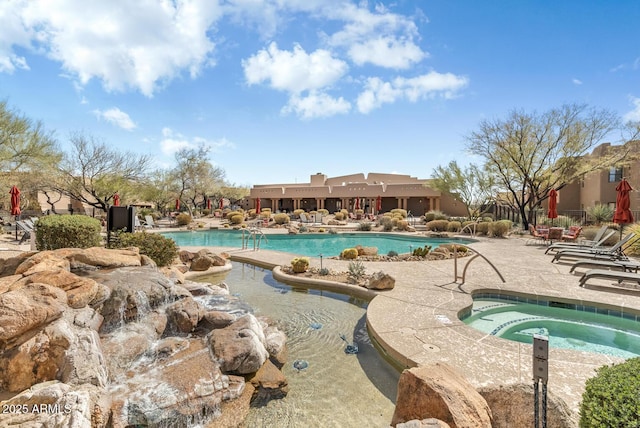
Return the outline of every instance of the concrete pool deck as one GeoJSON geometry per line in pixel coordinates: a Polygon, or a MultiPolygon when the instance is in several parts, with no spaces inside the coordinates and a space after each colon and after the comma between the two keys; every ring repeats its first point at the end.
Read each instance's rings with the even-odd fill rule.
{"type": "MultiPolygon", "coordinates": [[[[506,280],[504,284],[488,262],[476,257],[467,268],[465,284],[454,281],[454,260],[414,262],[364,262],[368,273],[383,271],[397,279],[394,290],[380,292],[369,304],[367,310],[367,322],[370,334],[393,360],[403,368],[443,361],[454,367],[476,386],[505,385],[515,383],[532,384],[532,346],[510,341],[486,334],[469,327],[459,320],[458,314],[472,304],[472,292],[484,292],[514,294],[554,301],[580,304],[640,314],[640,293],[612,287],[605,291],[596,287],[610,285],[612,281],[593,281],[594,287],[580,288],[578,282],[581,272],[569,273],[571,262],[551,263],[552,256],[544,254],[545,246],[527,245],[528,239],[515,237],[507,239],[481,238],[470,246],[491,261],[506,280]]],[[[548,392],[562,398],[576,415],[586,379],[593,377],[598,367],[623,360],[599,354],[551,348],[549,358],[549,375],[548,392]]],[[[215,247],[210,249],[215,252],[227,251],[235,261],[248,261],[269,268],[288,264],[295,255],[267,250],[254,251],[215,247]]],[[[346,271],[349,262],[324,258],[322,266],[339,271],[346,271]]],[[[460,276],[470,257],[458,259],[458,273],[460,276]]],[[[311,266],[320,267],[320,258],[311,258],[311,266]]],[[[200,247],[182,247],[192,251],[200,247]]]]}

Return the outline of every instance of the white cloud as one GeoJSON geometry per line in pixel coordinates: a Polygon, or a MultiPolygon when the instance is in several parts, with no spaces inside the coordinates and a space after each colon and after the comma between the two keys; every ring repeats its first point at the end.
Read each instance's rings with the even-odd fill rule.
{"type": "Polygon", "coordinates": [[[110,109],[103,111],[95,109],[93,112],[97,117],[123,129],[130,131],[136,128],[136,124],[132,120],[128,114],[115,107],[110,109]]]}
{"type": "Polygon", "coordinates": [[[629,96],[630,103],[635,107],[631,111],[627,112],[623,117],[623,122],[640,122],[640,98],[635,98],[637,97],[629,96]]]}
{"type": "Polygon", "coordinates": [[[387,36],[383,36],[360,43],[355,43],[349,47],[348,53],[353,62],[359,65],[363,65],[367,63],[371,63],[378,66],[396,69],[404,69],[408,68],[414,63],[420,62],[426,55],[422,50],[411,41],[407,40],[399,40],[396,38],[387,36]]]}
{"type": "Polygon", "coordinates": [[[366,114],[374,109],[378,108],[387,103],[393,103],[397,100],[402,99],[406,99],[412,102],[416,102],[421,99],[425,99],[439,97],[450,99],[456,96],[459,91],[468,85],[468,79],[465,77],[457,76],[450,73],[438,73],[433,71],[426,74],[413,78],[408,78],[398,77],[388,83],[377,77],[367,79],[364,90],[358,97],[357,104],[359,112],[366,114]]]}
{"type": "Polygon", "coordinates": [[[295,95],[291,96],[287,105],[282,110],[283,115],[293,112],[299,117],[306,119],[329,117],[338,114],[344,114],[349,112],[351,108],[351,104],[342,98],[334,98],[324,93],[312,91],[308,96],[302,97],[295,95]]]}
{"type": "Polygon", "coordinates": [[[376,6],[374,12],[368,11],[366,2],[358,6],[351,4],[346,4],[338,8],[325,9],[327,17],[345,22],[342,29],[330,35],[326,35],[326,41],[329,46],[345,48],[351,60],[358,65],[369,63],[382,67],[395,69],[406,68],[412,64],[420,61],[428,56],[414,41],[418,36],[417,26],[412,20],[404,16],[392,13],[383,6],[376,6]]]}
{"type": "Polygon", "coordinates": [[[223,137],[223,138],[216,140],[211,140],[197,136],[190,138],[172,130],[171,128],[166,127],[162,129],[162,138],[160,142],[160,148],[163,154],[170,156],[183,149],[194,149],[201,146],[209,147],[213,153],[218,152],[225,148],[235,149],[235,144],[223,137]]]}
{"type": "Polygon", "coordinates": [[[26,28],[20,15],[25,3],[24,1],[5,1],[0,3],[0,34],[0,72],[12,73],[17,69],[29,70],[25,57],[17,55],[13,52],[13,47],[16,46],[27,48],[30,46],[33,33],[30,29],[26,28]]]}
{"type": "Polygon", "coordinates": [[[582,81],[576,78],[573,78],[572,81],[573,84],[578,85],[582,85],[583,83],[582,81]]]}
{"type": "Polygon", "coordinates": [[[267,82],[274,89],[288,92],[292,94],[298,94],[303,91],[320,89],[332,85],[347,72],[349,66],[343,61],[333,57],[328,50],[319,49],[309,54],[298,44],[294,45],[293,51],[279,50],[276,43],[272,42],[267,48],[260,51],[242,62],[246,81],[249,85],[267,82]]]}
{"type": "MultiPolygon", "coordinates": [[[[182,70],[187,70],[192,78],[197,76],[204,67],[212,63],[212,54],[215,44],[206,36],[210,26],[219,18],[221,11],[217,3],[205,0],[157,1],[93,0],[90,7],[79,7],[76,0],[25,0],[8,3],[15,5],[0,9],[0,16],[9,10],[22,26],[14,23],[14,29],[6,30],[4,18],[0,34],[0,63],[7,67],[7,46],[14,44],[25,46],[31,43],[33,49],[62,64],[62,68],[83,85],[95,78],[101,80],[104,87],[111,91],[122,91],[132,87],[150,97],[162,85],[179,75],[182,70]]],[[[20,63],[13,60],[14,66],[20,63]]]]}

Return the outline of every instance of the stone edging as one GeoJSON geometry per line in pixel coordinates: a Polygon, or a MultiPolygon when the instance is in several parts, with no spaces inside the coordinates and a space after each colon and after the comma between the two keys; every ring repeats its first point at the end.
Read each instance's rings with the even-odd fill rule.
{"type": "Polygon", "coordinates": [[[281,282],[299,287],[323,290],[344,294],[370,301],[379,294],[378,293],[359,286],[332,281],[294,276],[284,273],[280,266],[275,266],[272,270],[273,278],[281,282]]]}

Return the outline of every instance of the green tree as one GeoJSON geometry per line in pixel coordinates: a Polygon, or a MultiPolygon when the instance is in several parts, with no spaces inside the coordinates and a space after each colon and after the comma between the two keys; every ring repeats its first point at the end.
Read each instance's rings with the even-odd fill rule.
{"type": "Polygon", "coordinates": [[[209,159],[210,148],[202,145],[197,148],[185,148],[178,151],[175,156],[176,161],[176,165],[172,172],[176,188],[177,197],[184,202],[190,202],[186,205],[191,213],[198,205],[203,206],[208,196],[215,194],[217,189],[223,185],[225,173],[223,169],[212,164],[209,159]]]}
{"type": "Polygon", "coordinates": [[[559,189],[581,178],[584,174],[617,164],[628,155],[628,150],[609,150],[603,156],[593,157],[587,156],[589,152],[615,131],[620,130],[620,120],[615,114],[607,110],[592,109],[585,105],[570,104],[540,114],[513,110],[506,119],[485,120],[480,123],[479,129],[467,136],[468,148],[472,154],[479,155],[485,159],[487,168],[494,174],[506,194],[506,200],[515,206],[522,216],[524,229],[528,228],[528,224],[532,222],[536,210],[547,197],[551,189],[559,189]]]}
{"type": "Polygon", "coordinates": [[[99,141],[92,137],[77,133],[72,135],[70,139],[72,150],[66,154],[59,170],[59,179],[55,184],[56,190],[95,208],[106,211],[113,202],[113,197],[116,192],[124,199],[127,193],[132,191],[134,185],[144,181],[151,158],[145,155],[139,155],[129,152],[121,152],[111,149],[106,143],[99,141]]]}
{"type": "Polygon", "coordinates": [[[172,205],[176,197],[176,189],[172,174],[167,170],[158,169],[149,174],[148,179],[140,186],[139,193],[142,200],[153,203],[158,210],[165,214],[168,207],[172,205]]]}
{"type": "MultiPolygon", "coordinates": [[[[45,130],[41,122],[34,122],[18,112],[10,109],[6,101],[0,101],[0,168],[4,173],[0,179],[0,186],[7,188],[15,183],[22,191],[22,199],[23,205],[37,205],[36,199],[30,197],[37,194],[38,190],[45,189],[50,181],[51,173],[57,167],[62,155],[52,134],[45,130]]],[[[7,207],[9,203],[9,192],[3,192],[1,200],[7,207]]]]}
{"type": "Polygon", "coordinates": [[[469,219],[480,217],[485,213],[482,209],[483,206],[487,206],[495,197],[497,189],[495,176],[475,164],[471,164],[465,168],[461,168],[456,161],[452,161],[446,166],[437,166],[432,173],[431,185],[435,188],[443,192],[449,193],[457,197],[466,207],[469,219]]]}

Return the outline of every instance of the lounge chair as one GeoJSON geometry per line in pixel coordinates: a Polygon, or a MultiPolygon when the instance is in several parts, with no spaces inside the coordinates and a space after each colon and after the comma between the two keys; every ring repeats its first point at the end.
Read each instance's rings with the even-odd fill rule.
{"type": "Polygon", "coordinates": [[[611,279],[615,280],[619,283],[626,281],[637,282],[640,286],[640,274],[637,273],[613,271],[609,270],[592,269],[587,271],[580,279],[579,284],[583,288],[589,279],[596,278],[600,278],[611,279]]]}
{"type": "Polygon", "coordinates": [[[312,220],[308,217],[306,213],[300,213],[299,216],[301,223],[312,223],[312,220]]]}
{"type": "MultiPolygon", "coordinates": [[[[616,233],[616,232],[612,230],[607,233],[603,236],[598,233],[594,239],[589,241],[585,240],[575,243],[563,242],[556,243],[551,245],[545,250],[545,255],[550,251],[559,251],[565,249],[583,249],[596,248],[602,246],[610,237],[616,233]]],[[[605,232],[608,229],[604,229],[605,232]]]]}
{"type": "Polygon", "coordinates": [[[576,242],[582,231],[582,227],[578,226],[570,226],[566,234],[563,232],[561,239],[564,242],[576,242]]]}
{"type": "Polygon", "coordinates": [[[534,225],[530,224],[529,226],[529,230],[530,234],[533,238],[534,243],[535,242],[541,242],[546,244],[548,240],[548,230],[546,230],[546,233],[544,232],[539,231],[534,225]]]}
{"type": "Polygon", "coordinates": [[[605,268],[612,270],[628,271],[630,272],[632,271],[636,273],[640,270],[640,263],[634,261],[616,260],[579,260],[573,264],[570,270],[570,273],[573,273],[575,269],[585,266],[589,266],[605,268]]]}
{"type": "Polygon", "coordinates": [[[608,248],[597,248],[575,249],[567,249],[558,251],[554,256],[552,263],[566,257],[571,258],[575,258],[607,260],[613,260],[620,259],[625,260],[628,258],[624,255],[623,246],[632,239],[635,235],[634,233],[630,233],[613,246],[608,248]]]}
{"type": "Polygon", "coordinates": [[[145,215],[145,220],[146,224],[152,228],[158,228],[159,226],[154,221],[153,217],[150,215],[145,215]]]}
{"type": "Polygon", "coordinates": [[[147,222],[142,221],[136,216],[135,215],[134,224],[134,228],[135,230],[139,230],[148,229],[152,227],[146,223],[147,222]]]}
{"type": "Polygon", "coordinates": [[[19,221],[16,221],[16,224],[20,230],[24,231],[23,232],[22,236],[19,242],[19,244],[21,244],[26,241],[29,240],[34,232],[33,225],[33,223],[29,223],[25,221],[19,221]]]}

